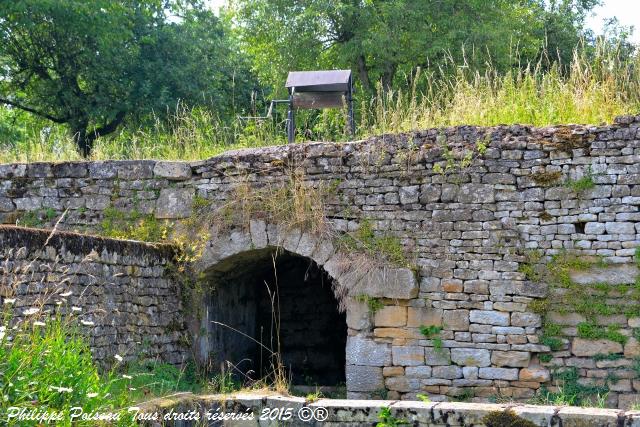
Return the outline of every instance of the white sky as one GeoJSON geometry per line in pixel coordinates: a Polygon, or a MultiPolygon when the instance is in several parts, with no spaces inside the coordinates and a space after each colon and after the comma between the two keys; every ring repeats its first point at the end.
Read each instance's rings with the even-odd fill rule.
{"type": "MultiPolygon", "coordinates": [[[[603,5],[595,8],[592,15],[587,20],[587,27],[592,29],[596,34],[601,34],[603,26],[604,20],[616,16],[622,25],[629,26],[634,26],[635,30],[632,39],[634,43],[640,43],[640,0],[604,0],[603,5]]],[[[226,0],[206,0],[212,9],[216,10],[222,5],[226,3],[226,0]]]]}

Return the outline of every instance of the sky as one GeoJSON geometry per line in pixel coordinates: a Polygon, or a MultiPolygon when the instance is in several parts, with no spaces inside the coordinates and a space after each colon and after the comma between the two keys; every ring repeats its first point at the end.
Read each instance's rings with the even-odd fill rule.
{"type": "MultiPolygon", "coordinates": [[[[592,16],[587,19],[587,27],[592,29],[597,34],[601,34],[604,22],[604,20],[613,17],[617,17],[621,25],[634,26],[635,30],[632,38],[632,42],[640,44],[640,0],[604,0],[602,6],[596,7],[593,12],[592,16]]],[[[217,10],[221,5],[225,4],[226,0],[206,0],[212,9],[217,10]]]]}

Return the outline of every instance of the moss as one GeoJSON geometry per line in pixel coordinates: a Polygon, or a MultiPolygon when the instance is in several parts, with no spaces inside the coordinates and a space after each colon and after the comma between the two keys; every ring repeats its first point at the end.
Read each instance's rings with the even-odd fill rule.
{"type": "Polygon", "coordinates": [[[482,420],[486,427],[536,427],[538,426],[534,423],[521,417],[517,416],[513,410],[508,409],[504,411],[493,411],[486,415],[482,420]]]}
{"type": "Polygon", "coordinates": [[[628,341],[628,337],[620,332],[619,333],[620,325],[609,325],[606,327],[596,325],[590,322],[582,322],[577,325],[578,336],[582,338],[591,340],[604,339],[617,342],[623,345],[628,341]]]}
{"type": "Polygon", "coordinates": [[[550,186],[558,182],[562,177],[562,171],[542,171],[538,172],[532,174],[531,177],[536,184],[543,186],[550,186]]]}
{"type": "Polygon", "coordinates": [[[134,209],[128,212],[117,209],[113,207],[108,207],[103,212],[103,219],[100,224],[101,234],[105,236],[114,238],[136,240],[150,242],[160,242],[166,240],[170,231],[171,227],[168,222],[160,221],[152,214],[145,215],[134,209]]]}

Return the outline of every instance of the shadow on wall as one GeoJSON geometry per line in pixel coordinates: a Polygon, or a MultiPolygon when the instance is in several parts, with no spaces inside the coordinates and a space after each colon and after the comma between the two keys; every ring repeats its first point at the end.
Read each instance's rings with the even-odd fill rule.
{"type": "Polygon", "coordinates": [[[330,276],[311,259],[272,248],[244,252],[227,258],[204,272],[205,308],[200,324],[200,335],[197,341],[197,358],[212,371],[230,371],[241,382],[252,382],[272,375],[279,359],[272,353],[278,354],[288,379],[295,385],[313,385],[332,386],[345,382],[345,351],[347,332],[345,313],[340,313],[330,276]]]}

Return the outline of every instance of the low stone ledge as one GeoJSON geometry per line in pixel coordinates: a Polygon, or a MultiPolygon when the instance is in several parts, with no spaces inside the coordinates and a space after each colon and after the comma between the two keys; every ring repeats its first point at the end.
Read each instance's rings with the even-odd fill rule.
{"type": "Polygon", "coordinates": [[[139,256],[150,255],[167,259],[173,259],[176,249],[172,245],[101,237],[65,231],[56,231],[48,230],[6,225],[0,225],[0,244],[6,247],[20,248],[24,247],[30,250],[41,250],[46,246],[58,249],[65,248],[65,250],[76,255],[80,254],[85,255],[95,250],[99,255],[105,250],[110,253],[116,253],[122,256],[139,256]]]}
{"type": "MultiPolygon", "coordinates": [[[[494,404],[455,402],[431,402],[375,400],[320,399],[311,403],[302,398],[259,393],[246,392],[224,395],[196,395],[189,393],[182,393],[153,400],[138,405],[139,413],[150,414],[156,413],[161,420],[166,413],[196,412],[205,420],[205,414],[253,414],[253,420],[233,421],[224,421],[214,425],[229,426],[253,426],[263,425],[270,414],[286,414],[286,410],[291,409],[291,417],[286,420],[285,425],[298,427],[321,426],[371,426],[380,421],[379,414],[384,408],[388,408],[392,417],[413,426],[432,427],[485,426],[486,417],[508,410],[515,421],[520,419],[541,427],[555,426],[574,427],[613,427],[617,426],[640,427],[640,412],[593,408],[542,406],[518,404],[494,404]],[[311,413],[316,417],[310,421],[304,421],[299,415],[307,416],[311,413]],[[324,418],[321,422],[317,417],[324,418]]],[[[143,421],[140,425],[151,426],[162,425],[151,421],[143,421]]],[[[183,424],[164,422],[164,426],[177,426],[183,424]]]]}

